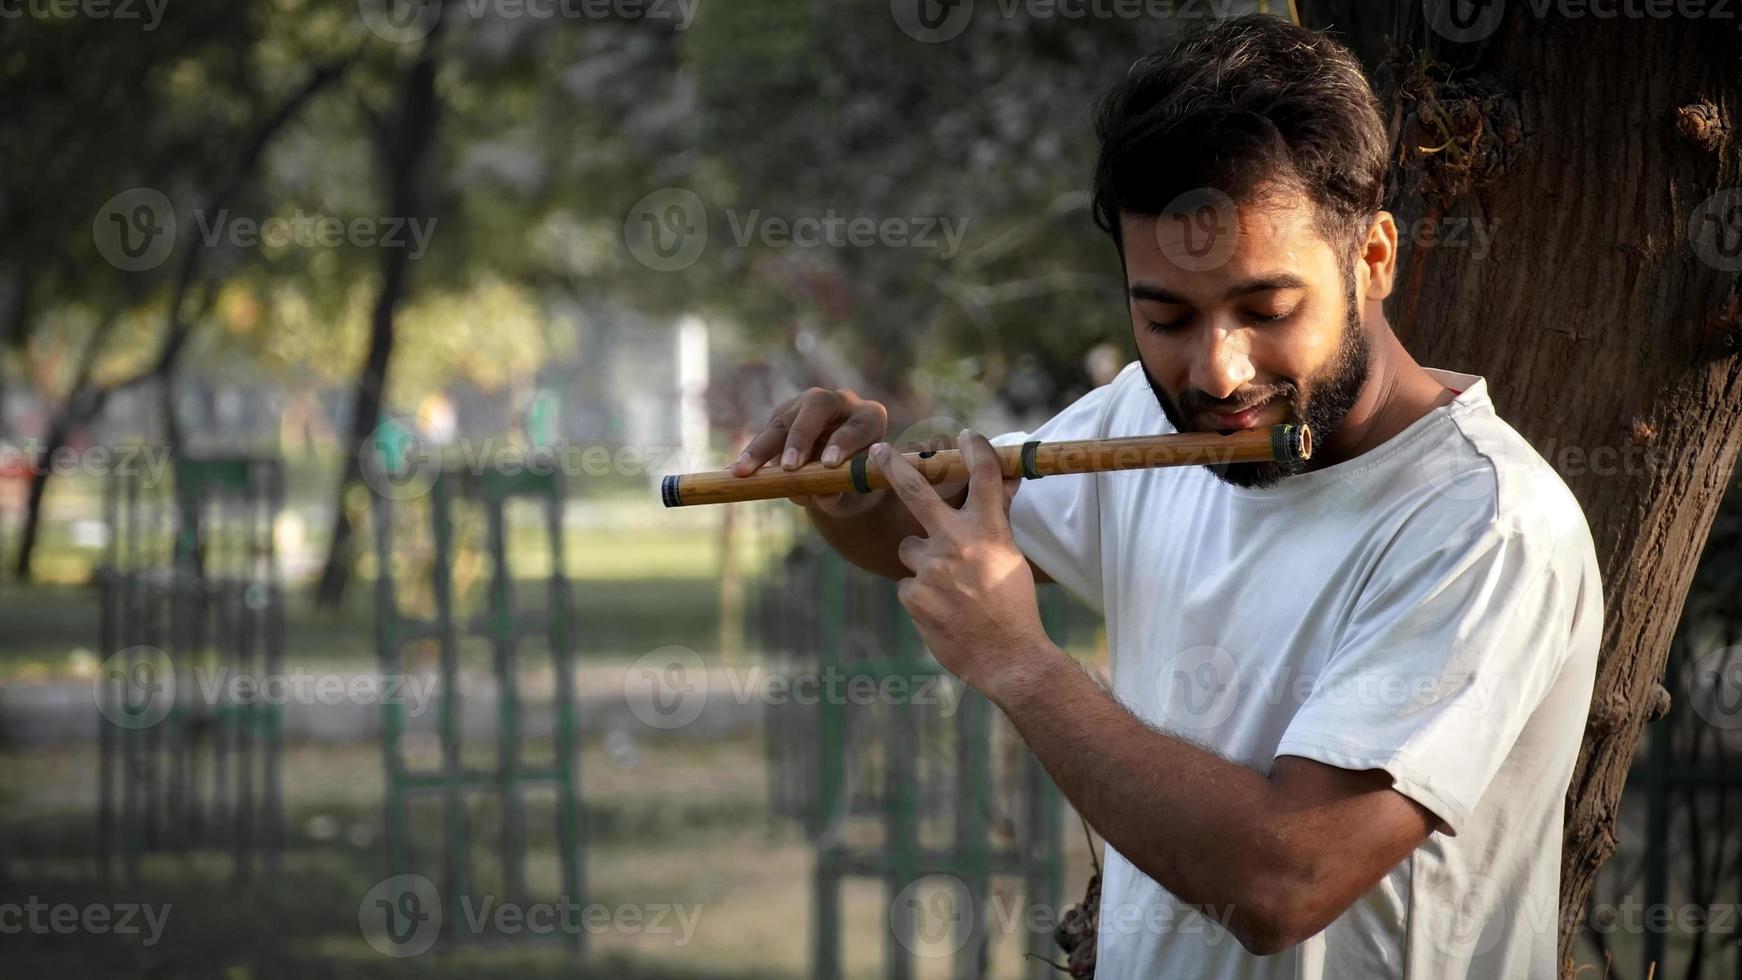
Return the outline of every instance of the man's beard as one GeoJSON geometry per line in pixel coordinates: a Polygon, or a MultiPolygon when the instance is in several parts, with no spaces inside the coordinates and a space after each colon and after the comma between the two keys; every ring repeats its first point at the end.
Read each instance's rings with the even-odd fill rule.
{"type": "MultiPolygon", "coordinates": [[[[1286,401],[1289,421],[1303,421],[1310,427],[1315,445],[1326,446],[1355,403],[1368,377],[1371,345],[1358,311],[1352,275],[1348,281],[1347,312],[1338,348],[1323,368],[1308,380],[1304,396],[1301,387],[1288,378],[1277,383],[1266,398],[1286,401]]],[[[1268,489],[1285,478],[1307,471],[1308,461],[1298,458],[1285,462],[1274,461],[1206,464],[1206,468],[1226,483],[1245,488],[1268,489]]],[[[1189,425],[1189,420],[1200,416],[1208,407],[1200,392],[1187,391],[1185,411],[1174,405],[1145,365],[1141,367],[1161,408],[1177,432],[1200,431],[1189,425]]]]}

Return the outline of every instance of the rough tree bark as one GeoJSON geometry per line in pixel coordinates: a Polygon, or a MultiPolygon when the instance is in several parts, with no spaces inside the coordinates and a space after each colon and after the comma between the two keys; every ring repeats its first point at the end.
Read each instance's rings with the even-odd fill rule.
{"type": "Polygon", "coordinates": [[[1440,1],[1365,7],[1307,1],[1302,20],[1317,27],[1351,16],[1368,18],[1349,39],[1369,59],[1379,52],[1371,19],[1390,20],[1391,56],[1382,77],[1397,151],[1393,207],[1404,230],[1432,229],[1437,245],[1418,235],[1403,256],[1398,292],[1388,309],[1401,340],[1423,364],[1486,375],[1498,409],[1563,477],[1584,507],[1602,565],[1606,613],[1603,647],[1585,739],[1567,796],[1559,933],[1562,977],[1571,977],[1573,945],[1596,873],[1614,850],[1616,809],[1643,727],[1669,707],[1660,680],[1690,582],[1742,444],[1742,194],[1713,198],[1738,183],[1737,111],[1742,105],[1742,36],[1735,21],[1682,15],[1677,5],[1607,5],[1620,15],[1603,18],[1538,4],[1454,1],[1461,19],[1428,23],[1440,1]],[[1487,255],[1448,239],[1460,221],[1485,223],[1493,238],[1487,255]]]}
{"type": "MultiPolygon", "coordinates": [[[[383,402],[394,341],[394,320],[404,294],[410,258],[405,248],[379,248],[381,283],[372,314],[369,347],[357,378],[342,474],[336,490],[333,523],[326,560],[316,591],[316,603],[331,608],[340,604],[351,573],[353,526],[345,504],[346,492],[362,479],[360,453],[377,424],[383,402]]],[[[389,215],[404,218],[419,217],[425,212],[424,173],[441,107],[435,84],[441,25],[439,18],[405,77],[399,104],[393,116],[378,128],[382,168],[390,202],[389,215]]]]}

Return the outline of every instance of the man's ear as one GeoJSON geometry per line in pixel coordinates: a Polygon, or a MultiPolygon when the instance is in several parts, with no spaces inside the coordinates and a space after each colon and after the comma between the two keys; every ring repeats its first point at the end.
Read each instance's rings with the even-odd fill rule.
{"type": "Polygon", "coordinates": [[[1393,215],[1386,211],[1379,211],[1374,216],[1357,259],[1357,280],[1361,287],[1361,293],[1366,301],[1379,302],[1388,297],[1394,286],[1397,257],[1397,228],[1393,215]]]}

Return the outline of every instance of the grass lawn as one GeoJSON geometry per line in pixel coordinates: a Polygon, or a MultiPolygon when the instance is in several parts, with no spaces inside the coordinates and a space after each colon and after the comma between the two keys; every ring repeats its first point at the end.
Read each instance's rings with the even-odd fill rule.
{"type": "MultiPolygon", "coordinates": [[[[291,746],[285,768],[290,845],[280,876],[237,889],[230,884],[226,859],[208,854],[153,857],[137,885],[109,887],[96,876],[92,857],[95,756],[89,745],[0,753],[0,886],[11,903],[34,898],[48,905],[168,904],[159,941],[146,947],[144,935],[22,933],[5,937],[6,976],[110,976],[235,978],[374,977],[807,977],[811,849],[791,828],[771,822],[764,804],[764,750],[756,740],[642,740],[632,766],[594,741],[584,744],[582,768],[590,847],[587,858],[588,900],[615,909],[680,908],[692,927],[687,939],[675,928],[660,936],[630,925],[593,932],[589,955],[578,963],[566,948],[519,935],[491,948],[438,945],[427,953],[402,959],[385,957],[364,940],[357,919],[363,898],[386,874],[380,837],[381,762],[374,746],[291,746]]],[[[868,880],[846,888],[844,927],[849,976],[879,977],[888,894],[868,880]]],[[[534,892],[555,897],[554,852],[534,806],[529,810],[529,866],[534,892]]],[[[997,977],[1022,976],[1020,921],[1007,913],[991,915],[997,977]]],[[[1072,827],[1067,897],[1079,895],[1088,874],[1088,853],[1072,827]]],[[[480,820],[475,866],[487,874],[491,838],[480,820]]],[[[946,959],[921,959],[921,976],[944,976],[946,959]]],[[[1018,907],[1014,884],[1002,883],[998,909],[1018,907]]]]}
{"type": "MultiPolygon", "coordinates": [[[[461,946],[402,959],[386,957],[367,944],[358,926],[359,905],[387,872],[382,839],[382,759],[375,742],[288,746],[283,781],[290,842],[280,874],[237,889],[222,855],[204,853],[153,856],[133,886],[100,881],[93,861],[97,756],[93,744],[0,748],[0,903],[39,902],[82,909],[131,902],[170,907],[159,943],[92,930],[23,932],[2,937],[0,976],[103,976],[252,978],[460,976],[677,978],[808,976],[812,848],[795,829],[768,813],[766,748],[759,738],[641,738],[631,758],[591,737],[583,742],[583,793],[589,837],[587,899],[617,910],[674,906],[695,913],[689,942],[626,927],[599,932],[580,963],[565,947],[513,938],[493,950],[461,946]]],[[[662,513],[638,499],[573,506],[563,534],[581,661],[628,661],[656,647],[678,644],[713,658],[720,626],[718,509],[662,513]]],[[[60,518],[47,524],[39,565],[50,585],[0,581],[0,683],[87,676],[109,651],[100,650],[98,594],[87,583],[96,547],[85,515],[81,531],[60,518]]],[[[367,671],[375,665],[373,598],[366,567],[341,610],[315,610],[301,584],[287,598],[287,665],[305,671],[367,671]]],[[[854,881],[844,890],[843,927],[849,976],[880,977],[890,896],[879,881],[854,881]]],[[[547,562],[536,521],[510,514],[517,592],[526,607],[540,603],[547,562]]],[[[993,926],[996,977],[1023,976],[1021,917],[1014,882],[999,882],[993,926]]],[[[529,875],[535,899],[556,897],[555,855],[546,800],[529,801],[529,875]]],[[[748,522],[735,559],[751,579],[786,539],[748,522]]],[[[1080,894],[1090,866],[1086,847],[1069,819],[1067,901],[1080,894]]],[[[487,567],[474,543],[455,567],[465,593],[481,593],[487,567]]],[[[473,827],[479,874],[488,874],[494,815],[485,808],[473,827]]],[[[1099,642],[1093,627],[1074,631],[1072,648],[1090,650],[1099,642]]],[[[947,976],[946,959],[922,959],[918,976],[947,976]]],[[[414,541],[402,553],[416,565],[414,541]]]]}
{"type": "MultiPolygon", "coordinates": [[[[708,579],[604,580],[572,583],[578,655],[585,660],[630,660],[655,647],[676,643],[706,653],[717,647],[719,587],[708,579]]],[[[95,589],[70,586],[12,587],[0,588],[0,682],[89,676],[88,671],[108,653],[99,654],[99,599],[95,589]]],[[[368,671],[375,663],[373,607],[359,595],[337,612],[314,609],[304,593],[291,594],[287,611],[287,663],[304,670],[368,671]]],[[[541,595],[541,582],[522,585],[523,595],[541,595]]],[[[365,582],[357,591],[369,591],[365,582]]]]}

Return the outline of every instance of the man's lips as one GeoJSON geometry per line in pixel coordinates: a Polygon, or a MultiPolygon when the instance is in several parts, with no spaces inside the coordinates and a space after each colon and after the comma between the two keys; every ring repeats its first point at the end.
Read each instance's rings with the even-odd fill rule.
{"type": "Polygon", "coordinates": [[[1206,421],[1205,428],[1218,431],[1235,430],[1251,428],[1259,424],[1259,419],[1266,411],[1275,399],[1271,399],[1235,414],[1205,413],[1203,417],[1206,421]]]}

